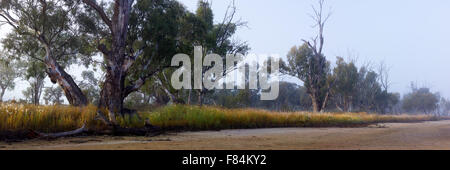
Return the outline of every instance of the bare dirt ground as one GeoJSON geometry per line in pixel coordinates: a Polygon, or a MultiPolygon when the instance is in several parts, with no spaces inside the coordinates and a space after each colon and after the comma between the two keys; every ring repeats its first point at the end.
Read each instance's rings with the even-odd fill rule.
{"type": "Polygon", "coordinates": [[[64,138],[52,141],[40,140],[36,140],[14,143],[8,143],[0,142],[0,149],[31,150],[116,150],[231,150],[316,150],[316,149],[323,150],[389,150],[393,149],[406,150],[441,149],[446,150],[450,150],[450,121],[439,121],[435,122],[414,123],[402,124],[385,124],[362,128],[281,128],[267,129],[233,130],[194,132],[172,133],[154,137],[113,137],[105,136],[64,138]]]}

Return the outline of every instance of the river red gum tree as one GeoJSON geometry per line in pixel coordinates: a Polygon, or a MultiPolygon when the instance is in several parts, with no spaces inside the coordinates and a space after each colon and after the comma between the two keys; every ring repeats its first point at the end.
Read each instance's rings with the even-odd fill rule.
{"type": "Polygon", "coordinates": [[[108,27],[110,32],[111,41],[111,45],[109,48],[104,44],[100,44],[96,47],[104,56],[106,68],[106,76],[100,96],[100,101],[99,106],[108,108],[109,114],[109,123],[116,124],[115,116],[121,113],[123,108],[123,100],[126,95],[125,92],[125,79],[128,71],[136,57],[135,55],[130,55],[126,52],[128,27],[131,9],[134,0],[118,0],[114,1],[113,14],[112,19],[109,18],[102,7],[98,5],[96,1],[92,0],[83,0],[84,3],[94,9],[108,27]]]}
{"type": "Polygon", "coordinates": [[[108,41],[98,44],[97,48],[103,55],[106,74],[100,95],[100,99],[99,106],[108,110],[108,119],[101,113],[99,113],[100,117],[108,124],[116,125],[115,117],[124,111],[123,104],[124,99],[130,94],[140,89],[150,77],[167,67],[150,68],[154,57],[157,55],[158,45],[150,50],[149,56],[145,59],[141,58],[144,53],[144,49],[149,47],[146,44],[136,50],[132,47],[135,40],[129,40],[129,24],[134,0],[115,0],[112,5],[112,15],[108,17],[108,14],[102,6],[94,0],[82,0],[82,2],[96,12],[100,17],[102,22],[107,28],[107,34],[106,34],[108,41]],[[133,67],[137,67],[147,72],[145,74],[141,74],[136,78],[131,81],[126,82],[129,75],[130,77],[130,69],[133,67]],[[141,60],[138,62],[136,61],[140,56],[141,60]]]}
{"type": "Polygon", "coordinates": [[[2,1],[0,8],[0,20],[2,24],[7,24],[13,28],[13,32],[9,35],[15,37],[8,40],[11,41],[3,44],[13,44],[8,48],[15,49],[16,55],[27,55],[26,49],[36,48],[40,48],[43,52],[42,56],[33,56],[36,60],[44,63],[46,67],[45,71],[53,83],[58,83],[63,90],[68,101],[71,105],[78,106],[84,106],[88,104],[87,99],[73,79],[63,68],[60,62],[65,62],[65,66],[69,64],[79,52],[78,44],[75,39],[77,35],[73,31],[71,13],[75,8],[76,5],[68,1],[42,0],[22,1],[24,0],[11,0],[9,1],[2,1]],[[38,43],[27,43],[27,41],[35,41],[38,43]],[[25,47],[24,44],[33,45],[25,47]]]}

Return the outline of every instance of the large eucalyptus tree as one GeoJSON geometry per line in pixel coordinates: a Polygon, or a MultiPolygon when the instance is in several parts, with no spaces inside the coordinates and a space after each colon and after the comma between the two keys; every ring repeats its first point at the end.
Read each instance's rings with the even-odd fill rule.
{"type": "Polygon", "coordinates": [[[84,48],[79,37],[77,25],[75,24],[73,15],[76,11],[77,4],[73,1],[69,0],[8,0],[0,2],[0,24],[10,26],[13,30],[3,42],[5,48],[14,52],[18,59],[29,61],[31,57],[37,62],[45,63],[45,69],[41,71],[46,73],[53,83],[58,83],[63,90],[67,99],[71,105],[80,106],[87,105],[88,101],[71,76],[65,71],[65,67],[78,60],[77,56],[83,54],[84,48]]]}
{"type": "Polygon", "coordinates": [[[78,17],[81,28],[91,45],[95,47],[103,56],[104,60],[103,64],[105,72],[105,80],[102,85],[100,96],[99,106],[107,108],[109,113],[109,120],[104,114],[100,113],[100,117],[108,124],[116,124],[115,116],[122,113],[124,99],[130,94],[139,90],[145,83],[150,78],[162,70],[169,67],[172,56],[178,52],[181,40],[180,35],[181,24],[185,14],[185,9],[181,4],[174,0],[140,0],[135,2],[134,0],[116,0],[111,3],[101,1],[89,0],[81,0],[84,4],[78,17]]]}

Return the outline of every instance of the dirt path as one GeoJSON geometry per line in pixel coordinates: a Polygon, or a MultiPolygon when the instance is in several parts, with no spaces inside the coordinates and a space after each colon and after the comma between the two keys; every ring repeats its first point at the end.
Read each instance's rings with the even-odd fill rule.
{"type": "Polygon", "coordinates": [[[354,150],[365,149],[450,149],[450,121],[439,121],[411,124],[385,124],[381,126],[376,126],[364,128],[286,128],[264,129],[242,130],[233,130],[198,132],[192,132],[168,134],[156,137],[149,138],[143,137],[106,137],[108,136],[66,138],[53,141],[45,141],[39,140],[8,144],[0,142],[0,149],[18,149],[25,150],[80,149],[107,149],[105,150],[130,149],[169,150],[174,149],[201,150],[205,149],[220,150],[237,149],[251,150],[294,149],[333,149],[331,150],[348,149],[354,150]]]}

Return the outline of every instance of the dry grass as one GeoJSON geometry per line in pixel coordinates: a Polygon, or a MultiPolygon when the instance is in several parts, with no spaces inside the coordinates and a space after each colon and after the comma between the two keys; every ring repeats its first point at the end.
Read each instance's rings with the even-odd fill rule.
{"type": "MultiPolygon", "coordinates": [[[[213,107],[204,107],[178,105],[163,107],[150,112],[146,112],[140,113],[141,117],[146,118],[150,118],[152,124],[161,127],[166,130],[214,130],[227,129],[250,128],[291,127],[351,127],[362,126],[374,123],[401,122],[409,122],[432,121],[443,119],[439,117],[421,115],[411,116],[407,115],[395,116],[386,116],[358,113],[332,114],[334,113],[316,114],[301,112],[290,113],[280,112],[271,112],[263,110],[253,109],[228,109],[213,107]]],[[[31,129],[43,132],[56,132],[72,130],[78,128],[85,123],[91,131],[101,130],[106,128],[100,121],[94,120],[97,109],[95,106],[80,107],[60,106],[40,106],[24,105],[0,104],[0,132],[9,131],[21,131],[31,129]]],[[[136,117],[117,118],[121,126],[137,128],[144,126],[144,122],[136,117]]]]}
{"type": "Polygon", "coordinates": [[[42,106],[26,105],[4,104],[0,104],[0,131],[11,131],[32,129],[44,132],[55,132],[72,130],[81,127],[85,123],[92,128],[101,128],[102,126],[100,122],[94,120],[96,112],[96,108],[94,106],[80,107],[56,106],[42,106]]]}
{"type": "Polygon", "coordinates": [[[328,113],[318,114],[303,112],[272,112],[264,110],[254,109],[229,109],[213,107],[208,107],[186,106],[179,105],[161,108],[148,115],[153,124],[161,127],[165,129],[176,130],[209,130],[232,129],[283,127],[351,127],[364,126],[376,123],[390,123],[394,122],[403,123],[429,121],[434,121],[444,119],[439,117],[424,115],[400,115],[396,116],[380,115],[361,113],[328,113]]]}

